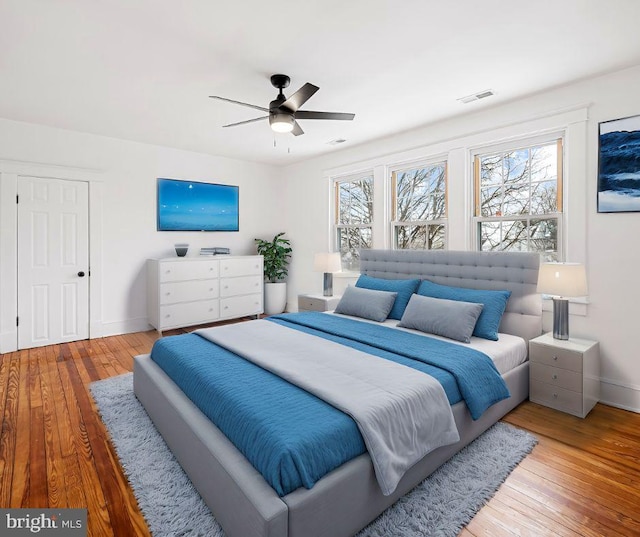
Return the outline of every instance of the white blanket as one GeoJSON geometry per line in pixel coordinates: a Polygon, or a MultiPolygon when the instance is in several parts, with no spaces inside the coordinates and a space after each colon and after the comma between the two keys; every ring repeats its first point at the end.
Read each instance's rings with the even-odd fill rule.
{"type": "Polygon", "coordinates": [[[236,324],[198,330],[198,334],[315,395],[349,415],[356,421],[374,465],[375,473],[383,494],[391,494],[406,471],[433,449],[459,441],[459,436],[448,400],[441,384],[431,376],[394,362],[365,353],[340,344],[265,320],[258,320],[236,324]]]}

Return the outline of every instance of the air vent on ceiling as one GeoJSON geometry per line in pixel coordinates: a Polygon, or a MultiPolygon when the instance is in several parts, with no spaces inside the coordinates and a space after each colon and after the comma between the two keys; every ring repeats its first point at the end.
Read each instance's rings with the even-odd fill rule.
{"type": "Polygon", "coordinates": [[[341,138],[337,138],[326,143],[329,145],[338,145],[343,143],[346,142],[346,139],[341,138]]]}
{"type": "Polygon", "coordinates": [[[478,100],[488,97],[493,96],[494,94],[493,90],[489,89],[480,92],[457,99],[459,101],[465,104],[478,100]]]}

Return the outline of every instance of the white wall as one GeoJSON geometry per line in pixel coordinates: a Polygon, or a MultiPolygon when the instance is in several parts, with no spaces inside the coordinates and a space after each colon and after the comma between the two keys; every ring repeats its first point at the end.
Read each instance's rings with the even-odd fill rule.
{"type": "Polygon", "coordinates": [[[92,236],[92,280],[101,281],[98,297],[92,295],[92,317],[92,337],[147,329],[145,275],[144,268],[145,260],[150,257],[175,256],[174,242],[190,243],[189,255],[198,255],[199,248],[205,246],[222,246],[231,248],[233,254],[255,253],[254,237],[269,238],[284,228],[284,201],[281,194],[283,185],[279,170],[271,166],[247,162],[5,120],[0,121],[0,208],[2,222],[9,221],[0,230],[0,275],[4,278],[0,285],[0,330],[4,352],[15,331],[15,316],[8,313],[15,299],[12,295],[12,280],[15,276],[15,239],[13,235],[11,213],[15,213],[15,182],[20,174],[30,173],[45,176],[88,180],[93,188],[91,219],[97,231],[92,236]],[[156,232],[156,177],[212,181],[240,186],[240,232],[156,232]]]}
{"type": "MultiPolygon", "coordinates": [[[[450,160],[450,189],[459,196],[450,196],[450,219],[454,215],[467,219],[450,232],[450,246],[460,249],[470,247],[468,216],[471,210],[459,205],[470,188],[471,172],[465,162],[473,145],[495,142],[511,137],[548,131],[554,122],[565,123],[567,160],[567,260],[584,262],[587,266],[590,304],[585,308],[576,308],[587,315],[571,315],[571,335],[600,340],[602,361],[602,401],[640,412],[640,353],[636,339],[639,319],[640,287],[635,283],[640,266],[640,248],[636,245],[640,232],[640,214],[598,214],[596,210],[598,122],[640,114],[637,90],[640,85],[640,66],[567,86],[475,113],[470,104],[466,115],[287,167],[284,174],[287,186],[288,223],[285,228],[296,244],[289,280],[289,303],[293,305],[298,292],[321,292],[322,276],[311,271],[313,254],[331,248],[329,219],[330,205],[330,188],[327,176],[333,173],[385,165],[398,159],[444,153],[456,162],[452,169],[450,160]],[[571,116],[581,109],[587,109],[588,119],[571,116]]],[[[551,328],[550,314],[545,313],[545,331],[551,328]]]]}

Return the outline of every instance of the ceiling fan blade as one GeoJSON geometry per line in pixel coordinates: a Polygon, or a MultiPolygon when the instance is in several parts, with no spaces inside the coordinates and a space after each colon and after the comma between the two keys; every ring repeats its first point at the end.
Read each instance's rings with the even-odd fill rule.
{"type": "Polygon", "coordinates": [[[306,83],[306,84],[284,101],[280,106],[281,108],[283,107],[293,112],[296,112],[300,106],[301,106],[316,93],[320,88],[310,83],[306,83]]]}
{"type": "Polygon", "coordinates": [[[225,125],[222,127],[232,127],[246,124],[256,122],[261,120],[268,119],[269,116],[265,116],[257,118],[234,123],[225,125]]]}
{"type": "Polygon", "coordinates": [[[294,127],[293,128],[292,133],[294,136],[298,136],[304,134],[304,132],[296,120],[294,123],[294,127]]]}
{"type": "Polygon", "coordinates": [[[248,107],[266,112],[269,112],[269,110],[270,109],[259,106],[230,99],[218,96],[210,96],[208,97],[212,98],[232,103],[248,107]]]}
{"type": "Polygon", "coordinates": [[[353,120],[356,114],[348,113],[326,112],[313,111],[309,111],[305,110],[303,111],[298,111],[295,115],[296,119],[310,119],[333,120],[353,120]]]}

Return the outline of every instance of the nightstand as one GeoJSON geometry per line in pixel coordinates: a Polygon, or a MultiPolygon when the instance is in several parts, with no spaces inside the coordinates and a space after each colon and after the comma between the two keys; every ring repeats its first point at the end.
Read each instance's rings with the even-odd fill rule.
{"type": "Polygon", "coordinates": [[[320,294],[300,294],[298,297],[298,311],[329,311],[334,310],[340,300],[341,296],[324,296],[320,294]]]}
{"type": "Polygon", "coordinates": [[[594,341],[572,338],[565,340],[554,339],[549,333],[530,340],[529,345],[530,377],[530,400],[537,403],[583,418],[588,414],[598,401],[600,390],[600,382],[599,343],[594,341]]]}

